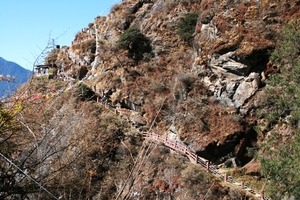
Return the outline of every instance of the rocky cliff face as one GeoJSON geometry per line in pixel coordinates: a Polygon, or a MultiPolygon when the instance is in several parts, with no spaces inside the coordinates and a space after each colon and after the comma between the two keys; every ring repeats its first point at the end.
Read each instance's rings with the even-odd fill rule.
{"type": "MultiPolygon", "coordinates": [[[[112,7],[111,13],[104,17],[98,17],[78,34],[70,47],[64,47],[58,53],[56,62],[64,68],[65,73],[81,79],[84,75],[77,73],[84,68],[89,70],[89,77],[84,83],[99,96],[106,90],[110,90],[110,105],[117,108],[120,115],[126,118],[136,129],[153,131],[181,141],[198,154],[218,164],[222,163],[228,159],[236,158],[240,166],[247,164],[252,158],[247,153],[246,148],[255,146],[262,137],[252,128],[257,122],[255,110],[262,105],[264,87],[269,76],[278,70],[268,61],[269,53],[275,46],[277,38],[284,24],[295,18],[299,18],[300,1],[296,0],[285,1],[267,0],[221,0],[217,1],[209,0],[178,1],[164,0],[149,1],[139,0],[126,0],[112,7]],[[122,33],[132,26],[139,28],[143,34],[150,39],[152,52],[144,54],[144,58],[137,63],[128,57],[125,50],[118,49],[116,44],[122,33]],[[187,13],[199,13],[192,43],[183,42],[176,32],[178,21],[187,13]]],[[[115,163],[120,162],[127,145],[134,155],[140,155],[134,145],[137,137],[115,128],[110,129],[122,135],[121,139],[117,137],[113,139],[114,143],[110,148],[119,153],[117,160],[102,159],[101,164],[105,169],[101,175],[106,192],[117,193],[126,190],[132,199],[139,198],[173,198],[188,199],[204,197],[207,191],[219,191],[218,199],[245,199],[244,194],[239,194],[227,187],[221,187],[219,183],[210,187],[197,188],[201,183],[197,180],[189,181],[192,166],[175,164],[174,155],[162,147],[155,150],[161,158],[150,156],[140,169],[150,169],[149,173],[136,174],[134,180],[129,178],[132,184],[126,185],[115,183],[109,177],[110,172],[114,178],[117,170],[125,171],[133,165],[127,156],[128,166],[120,166],[115,163]],[[119,144],[125,137],[126,145],[119,144]],[[108,169],[111,163],[115,170],[108,169]],[[199,189],[199,194],[194,192],[199,189]]],[[[94,159],[102,157],[94,151],[88,155],[94,159]]],[[[100,176],[95,175],[94,183],[101,183],[100,176]]],[[[95,198],[102,199],[101,194],[94,191],[95,198]]],[[[211,179],[198,174],[197,177],[206,180],[211,179]]],[[[187,161],[180,157],[182,163],[187,161]]],[[[96,169],[97,173],[102,170],[96,169]]]]}
{"type": "Polygon", "coordinates": [[[72,45],[66,53],[73,64],[92,65],[92,75],[89,84],[92,89],[95,85],[96,91],[109,89],[113,91],[113,104],[138,112],[145,118],[148,124],[152,123],[158,109],[162,105],[164,110],[156,120],[157,127],[167,130],[171,125],[178,137],[185,141],[199,153],[211,145],[216,148],[221,145],[229,152],[247,136],[249,127],[240,125],[239,120],[251,115],[260,102],[256,100],[257,92],[263,87],[268,76],[272,71],[272,66],[267,67],[269,52],[274,48],[278,34],[285,23],[294,18],[299,17],[299,1],[214,1],[210,0],[200,1],[140,1],[128,0],[112,7],[111,12],[107,17],[96,17],[94,22],[77,34],[72,45]],[[136,26],[151,40],[152,53],[147,56],[148,60],[141,61],[138,65],[126,57],[126,52],[116,49],[116,43],[122,33],[131,26],[136,26]],[[178,21],[185,13],[198,13],[198,20],[193,37],[192,45],[185,44],[176,33],[178,21]],[[87,43],[95,42],[96,50],[85,50],[87,43]],[[230,146],[226,146],[228,135],[235,138],[230,146]],[[188,117],[197,124],[192,127],[185,121],[188,117]],[[207,139],[198,139],[197,134],[207,135],[207,139]],[[207,119],[207,112],[212,114],[211,119],[207,119]],[[229,113],[225,110],[234,110],[229,113]],[[235,128],[226,129],[231,126],[235,128]]]}

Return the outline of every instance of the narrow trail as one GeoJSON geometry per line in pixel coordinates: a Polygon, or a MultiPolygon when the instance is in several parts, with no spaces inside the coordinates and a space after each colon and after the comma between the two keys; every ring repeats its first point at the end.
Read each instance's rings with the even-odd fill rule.
{"type": "MultiPolygon", "coordinates": [[[[152,140],[158,143],[162,143],[166,146],[176,151],[184,154],[189,158],[191,162],[202,166],[203,167],[209,172],[216,176],[216,177],[220,177],[223,181],[234,185],[239,187],[243,190],[252,194],[258,198],[262,200],[272,200],[268,197],[264,196],[263,192],[260,193],[256,191],[245,185],[244,184],[243,182],[239,182],[233,179],[233,177],[229,176],[225,173],[220,172],[216,166],[211,164],[212,163],[208,160],[199,156],[195,153],[191,151],[188,147],[176,141],[166,138],[168,137],[161,136],[155,133],[151,132],[141,132],[144,138],[152,140]]],[[[101,104],[111,111],[117,114],[115,108],[106,103],[98,102],[101,104]]]]}
{"type": "Polygon", "coordinates": [[[143,137],[148,138],[157,142],[161,142],[162,143],[166,146],[178,152],[185,154],[193,163],[198,164],[205,168],[208,172],[210,172],[216,176],[221,178],[226,182],[230,183],[237,186],[246,191],[253,194],[253,195],[262,200],[272,200],[268,197],[265,197],[263,193],[259,193],[250,188],[246,186],[245,186],[243,182],[239,182],[235,180],[230,176],[229,176],[225,173],[221,173],[217,168],[215,165],[210,165],[210,161],[198,156],[193,152],[191,151],[185,146],[177,142],[178,141],[171,140],[167,138],[154,133],[147,132],[143,132],[143,137]]]}
{"type": "MultiPolygon", "coordinates": [[[[217,177],[219,177],[224,180],[224,181],[239,187],[245,191],[250,193],[262,200],[272,200],[268,197],[265,197],[263,193],[259,193],[250,188],[245,186],[243,182],[239,182],[235,180],[230,176],[225,173],[220,172],[215,165],[212,165],[210,161],[197,155],[197,154],[193,152],[186,146],[178,142],[152,132],[142,132],[140,131],[144,138],[153,140],[158,143],[162,143],[166,146],[178,152],[182,153],[188,157],[192,163],[200,165],[206,169],[207,171],[211,173],[217,177]]],[[[82,80],[77,82],[77,83],[72,85],[60,92],[58,91],[53,92],[48,98],[53,97],[69,90],[72,90],[76,86],[80,84],[84,84],[85,80],[90,76],[89,72],[82,80]]],[[[106,102],[101,102],[98,97],[97,102],[112,112],[118,114],[117,110],[106,102]]],[[[26,98],[22,97],[18,99],[28,99],[29,101],[33,101],[38,99],[45,98],[45,95],[39,94],[32,95],[31,98],[26,98]]],[[[100,96],[96,92],[95,93],[99,98],[100,96]]]]}

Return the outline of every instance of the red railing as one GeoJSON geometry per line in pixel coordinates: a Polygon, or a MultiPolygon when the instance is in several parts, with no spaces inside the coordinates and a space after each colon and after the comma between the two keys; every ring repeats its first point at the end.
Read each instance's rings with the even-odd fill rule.
{"type": "Polygon", "coordinates": [[[221,178],[225,181],[238,186],[242,189],[246,191],[251,193],[257,197],[263,200],[270,200],[270,198],[264,196],[264,194],[255,192],[254,190],[244,185],[244,184],[245,183],[236,181],[230,176],[229,176],[225,173],[221,173],[216,167],[216,166],[210,164],[210,161],[198,156],[193,152],[186,146],[176,141],[166,138],[168,137],[161,136],[152,132],[144,132],[142,133],[143,137],[151,139],[157,142],[161,142],[166,146],[176,151],[180,152],[184,154],[194,163],[199,164],[203,167],[206,168],[207,171],[212,173],[216,176],[221,178]]]}
{"type": "MultiPolygon", "coordinates": [[[[271,198],[264,197],[263,193],[260,194],[256,192],[252,189],[244,185],[244,183],[235,181],[231,176],[227,176],[227,173],[223,174],[219,172],[216,166],[210,164],[210,161],[198,156],[193,152],[186,146],[176,141],[168,139],[167,137],[161,136],[152,132],[144,132],[142,133],[143,137],[149,138],[155,141],[160,142],[161,142],[166,146],[174,150],[182,153],[186,155],[191,161],[192,162],[196,164],[200,164],[202,167],[206,168],[206,170],[221,178],[226,182],[228,182],[239,186],[246,191],[247,191],[253,194],[257,197],[263,200],[268,200],[271,198]]],[[[110,110],[116,113],[117,113],[115,109],[113,107],[106,103],[99,101],[99,97],[96,101],[102,104],[110,110]]],[[[87,75],[84,79],[79,82],[84,84],[84,80],[90,75],[88,73],[87,75]]],[[[74,83],[74,85],[66,89],[72,89],[75,85],[74,83]]]]}

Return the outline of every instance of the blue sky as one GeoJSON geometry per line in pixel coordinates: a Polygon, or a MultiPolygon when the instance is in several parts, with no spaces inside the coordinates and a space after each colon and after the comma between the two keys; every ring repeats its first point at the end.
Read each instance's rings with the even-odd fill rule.
{"type": "Polygon", "coordinates": [[[8,61],[12,61],[27,69],[33,70],[32,64],[40,53],[47,45],[49,38],[54,39],[59,37],[55,42],[63,47],[65,45],[70,46],[76,34],[83,28],[87,27],[89,23],[93,22],[97,16],[106,16],[110,11],[111,6],[120,2],[120,0],[48,0],[0,0],[0,57],[1,57],[8,61]]]}

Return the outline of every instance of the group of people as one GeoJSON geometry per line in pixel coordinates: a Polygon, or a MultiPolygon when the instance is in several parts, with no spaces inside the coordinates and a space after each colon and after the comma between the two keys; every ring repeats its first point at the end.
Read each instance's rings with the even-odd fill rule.
{"type": "Polygon", "coordinates": [[[44,76],[47,72],[49,70],[46,68],[38,68],[37,70],[37,74],[42,75],[40,74],[44,74],[44,76]]]}
{"type": "Polygon", "coordinates": [[[4,81],[11,82],[9,81],[15,82],[16,78],[15,76],[6,75],[6,77],[3,77],[5,76],[1,74],[0,77],[0,81],[4,81]]]}
{"type": "MultiPolygon", "coordinates": [[[[99,89],[99,94],[101,94],[100,101],[100,102],[104,104],[105,103],[107,103],[109,99],[111,94],[112,94],[112,91],[110,90],[103,90],[99,89]]],[[[95,84],[94,87],[94,91],[97,92],[97,88],[95,84]]]]}

